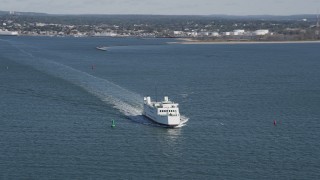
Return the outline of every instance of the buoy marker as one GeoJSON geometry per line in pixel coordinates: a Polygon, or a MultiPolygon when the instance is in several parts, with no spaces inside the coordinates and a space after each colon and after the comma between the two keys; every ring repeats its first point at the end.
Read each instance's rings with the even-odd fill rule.
{"type": "Polygon", "coordinates": [[[112,120],[112,124],[111,127],[115,127],[115,122],[116,121],[112,120]]]}

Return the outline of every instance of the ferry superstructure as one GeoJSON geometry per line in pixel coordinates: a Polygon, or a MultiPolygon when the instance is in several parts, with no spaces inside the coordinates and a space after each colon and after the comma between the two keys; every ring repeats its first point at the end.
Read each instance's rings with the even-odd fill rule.
{"type": "Polygon", "coordinates": [[[144,97],[143,115],[147,117],[153,121],[159,124],[164,125],[171,127],[174,127],[179,125],[181,120],[180,118],[179,105],[178,103],[175,103],[169,100],[169,99],[166,95],[163,100],[164,101],[158,102],[153,102],[151,101],[151,97],[147,96],[149,97],[144,97]]]}

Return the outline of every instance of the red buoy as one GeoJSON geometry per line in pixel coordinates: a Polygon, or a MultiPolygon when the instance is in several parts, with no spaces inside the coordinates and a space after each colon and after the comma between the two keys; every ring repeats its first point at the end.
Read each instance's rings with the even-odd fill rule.
{"type": "Polygon", "coordinates": [[[273,122],[274,126],[276,126],[276,122],[277,123],[275,119],[273,122]]]}

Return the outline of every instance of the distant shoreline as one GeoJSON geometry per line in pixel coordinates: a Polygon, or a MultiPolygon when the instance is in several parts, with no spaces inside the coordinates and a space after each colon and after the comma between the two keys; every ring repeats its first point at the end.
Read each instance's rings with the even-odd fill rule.
{"type": "Polygon", "coordinates": [[[206,41],[196,40],[185,38],[181,39],[178,39],[182,41],[170,42],[167,43],[169,44],[188,44],[192,45],[211,44],[290,44],[307,43],[320,43],[320,40],[316,40],[314,41],[310,40],[292,41],[206,41]]]}

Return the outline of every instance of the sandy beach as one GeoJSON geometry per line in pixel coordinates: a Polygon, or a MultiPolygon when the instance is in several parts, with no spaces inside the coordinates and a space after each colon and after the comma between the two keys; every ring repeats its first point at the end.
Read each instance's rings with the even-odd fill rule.
{"type": "Polygon", "coordinates": [[[201,41],[185,38],[181,39],[177,39],[180,41],[174,42],[169,42],[169,44],[194,44],[192,45],[201,44],[286,44],[307,43],[320,43],[320,41],[201,41]]]}

